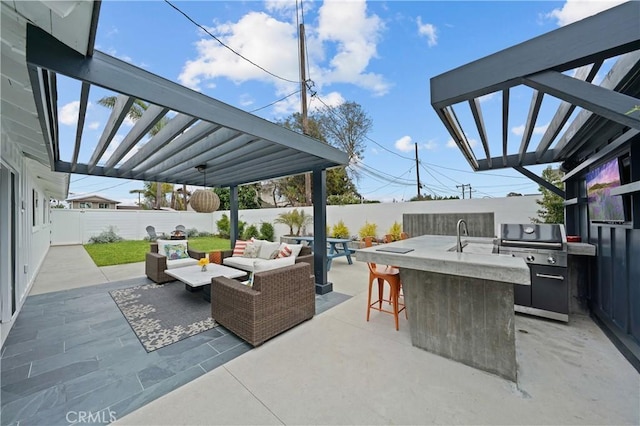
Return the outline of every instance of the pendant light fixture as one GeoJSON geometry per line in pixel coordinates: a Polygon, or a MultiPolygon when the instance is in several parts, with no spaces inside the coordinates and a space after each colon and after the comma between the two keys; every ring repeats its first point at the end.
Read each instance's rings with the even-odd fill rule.
{"type": "Polygon", "coordinates": [[[196,212],[205,213],[210,213],[218,210],[220,203],[218,195],[211,190],[206,189],[206,164],[196,166],[196,169],[203,174],[203,189],[196,190],[192,195],[189,202],[191,206],[196,212]]]}

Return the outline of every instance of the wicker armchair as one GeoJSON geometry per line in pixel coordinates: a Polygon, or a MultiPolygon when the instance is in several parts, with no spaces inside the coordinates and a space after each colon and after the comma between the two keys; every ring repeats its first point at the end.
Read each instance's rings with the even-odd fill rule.
{"type": "Polygon", "coordinates": [[[291,266],[255,273],[252,288],[237,281],[222,277],[213,278],[211,288],[211,307],[212,317],[220,324],[255,347],[260,345],[265,341],[315,316],[315,282],[310,265],[306,263],[298,263],[291,266]]]}
{"type": "MultiPolygon", "coordinates": [[[[164,273],[167,269],[167,257],[158,253],[158,246],[157,242],[152,242],[150,245],[150,252],[146,253],[145,268],[146,276],[153,281],[157,283],[165,283],[176,279],[164,273]]],[[[199,259],[205,257],[206,253],[204,252],[188,249],[189,256],[194,259],[199,259]]]]}

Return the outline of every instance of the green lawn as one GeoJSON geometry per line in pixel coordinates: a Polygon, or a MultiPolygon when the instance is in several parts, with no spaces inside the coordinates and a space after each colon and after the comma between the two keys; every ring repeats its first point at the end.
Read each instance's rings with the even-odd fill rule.
{"type": "MultiPolygon", "coordinates": [[[[91,257],[97,266],[106,266],[130,263],[141,262],[145,260],[145,256],[149,249],[149,241],[129,240],[119,242],[100,244],[85,244],[84,247],[91,257]]],[[[218,250],[226,250],[230,248],[230,240],[213,237],[193,237],[188,239],[190,248],[195,250],[207,252],[218,250]]]]}

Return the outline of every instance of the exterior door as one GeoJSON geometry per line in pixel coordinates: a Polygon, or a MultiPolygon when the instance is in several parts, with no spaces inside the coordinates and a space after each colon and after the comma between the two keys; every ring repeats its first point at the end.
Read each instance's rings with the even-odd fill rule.
{"type": "Polygon", "coordinates": [[[0,200],[4,200],[0,205],[0,247],[0,321],[5,322],[10,321],[16,310],[17,304],[17,266],[18,212],[17,199],[18,183],[17,175],[10,169],[2,165],[0,171],[0,200]]]}

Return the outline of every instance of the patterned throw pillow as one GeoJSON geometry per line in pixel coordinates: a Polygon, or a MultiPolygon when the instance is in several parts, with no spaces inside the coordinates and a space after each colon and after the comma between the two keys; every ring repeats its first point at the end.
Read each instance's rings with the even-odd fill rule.
{"type": "Polygon", "coordinates": [[[170,260],[183,259],[189,257],[186,244],[176,243],[178,244],[165,244],[164,246],[165,256],[170,260]]]}
{"type": "Polygon", "coordinates": [[[258,258],[259,248],[256,244],[250,243],[249,242],[246,246],[243,254],[242,257],[249,258],[258,258]]]}
{"type": "Polygon", "coordinates": [[[282,258],[291,256],[292,252],[292,250],[286,243],[282,243],[282,244],[278,252],[278,258],[282,258]]]}
{"type": "Polygon", "coordinates": [[[232,257],[242,257],[243,255],[248,242],[246,241],[237,240],[234,248],[233,251],[232,257]]]}

